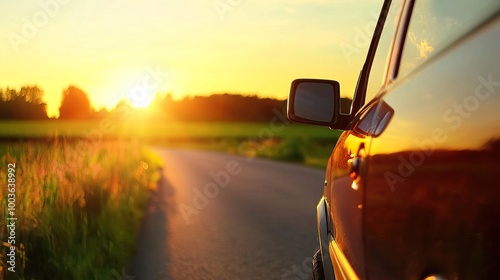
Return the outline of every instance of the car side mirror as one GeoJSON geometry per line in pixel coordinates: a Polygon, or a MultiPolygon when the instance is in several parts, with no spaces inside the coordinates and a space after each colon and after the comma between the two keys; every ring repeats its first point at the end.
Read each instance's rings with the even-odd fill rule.
{"type": "Polygon", "coordinates": [[[338,81],[314,79],[297,79],[292,82],[287,105],[287,114],[289,119],[294,122],[332,127],[336,123],[340,113],[340,86],[338,81]]]}

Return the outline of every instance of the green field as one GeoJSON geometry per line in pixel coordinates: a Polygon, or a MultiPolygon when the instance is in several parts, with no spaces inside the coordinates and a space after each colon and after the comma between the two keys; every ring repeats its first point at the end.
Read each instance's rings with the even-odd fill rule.
{"type": "Polygon", "coordinates": [[[121,122],[115,120],[71,121],[52,120],[48,121],[0,121],[0,139],[28,139],[39,138],[43,139],[66,138],[74,138],[87,139],[91,141],[110,139],[139,139],[142,143],[151,145],[193,149],[214,150],[251,157],[261,157],[305,164],[322,168],[326,166],[327,160],[341,132],[322,127],[293,124],[279,120],[273,123],[231,122],[160,122],[143,119],[134,119],[133,121],[121,122]]]}
{"type": "Polygon", "coordinates": [[[318,139],[338,139],[339,132],[323,127],[308,126],[293,124],[288,124],[277,122],[273,124],[267,123],[221,122],[167,122],[143,121],[115,122],[111,120],[105,121],[1,121],[0,123],[0,137],[16,138],[33,137],[53,137],[57,136],[76,137],[126,137],[147,139],[197,139],[220,138],[255,138],[266,139],[271,138],[304,137],[318,139]]]}

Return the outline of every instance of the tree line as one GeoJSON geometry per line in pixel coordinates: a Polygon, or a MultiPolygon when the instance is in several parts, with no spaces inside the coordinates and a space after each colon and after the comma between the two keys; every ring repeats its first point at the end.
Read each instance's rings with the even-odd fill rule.
{"type": "MultiPolygon", "coordinates": [[[[174,100],[171,95],[157,95],[148,110],[141,110],[141,115],[157,120],[174,121],[247,121],[257,122],[268,121],[275,115],[277,110],[282,112],[286,106],[286,100],[281,100],[270,98],[260,98],[256,96],[250,96],[224,93],[205,96],[186,97],[180,100],[174,100]]],[[[9,120],[39,120],[48,119],[46,108],[47,104],[42,101],[43,92],[38,86],[23,86],[20,90],[8,89],[0,89],[0,119],[9,120]]],[[[122,100],[116,107],[109,111],[105,109],[94,110],[86,92],[75,86],[70,86],[63,91],[61,104],[59,108],[59,119],[71,120],[102,119],[112,117],[121,111],[140,111],[136,109],[126,100],[122,100]]],[[[346,98],[342,98],[342,104],[343,111],[349,108],[351,100],[346,98]]]]}
{"type": "Polygon", "coordinates": [[[167,120],[198,121],[254,121],[258,122],[263,121],[269,121],[275,114],[272,110],[277,110],[282,111],[287,101],[268,98],[260,98],[256,96],[248,96],[229,94],[225,94],[215,94],[208,96],[200,96],[188,97],[177,101],[172,99],[170,95],[155,99],[150,107],[150,112],[157,118],[167,120]]]}
{"type": "Polygon", "coordinates": [[[23,86],[19,91],[8,88],[4,89],[0,89],[0,119],[9,120],[25,120],[44,119],[48,119],[46,111],[46,104],[42,101],[43,91],[36,86],[23,86]]]}

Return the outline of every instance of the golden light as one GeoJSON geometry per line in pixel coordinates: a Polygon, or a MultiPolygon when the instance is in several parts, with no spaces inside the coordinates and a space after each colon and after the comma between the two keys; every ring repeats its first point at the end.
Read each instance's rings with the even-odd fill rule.
{"type": "Polygon", "coordinates": [[[134,88],[131,93],[127,97],[131,105],[135,108],[143,109],[147,109],[155,98],[155,94],[143,88],[134,88]]]}

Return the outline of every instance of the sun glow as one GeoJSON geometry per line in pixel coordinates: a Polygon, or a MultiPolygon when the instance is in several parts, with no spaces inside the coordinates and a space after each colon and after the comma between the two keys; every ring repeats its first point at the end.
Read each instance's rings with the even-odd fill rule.
{"type": "Polygon", "coordinates": [[[131,105],[135,108],[147,109],[150,105],[154,99],[154,93],[150,92],[142,91],[136,91],[129,95],[127,98],[131,105]]]}

